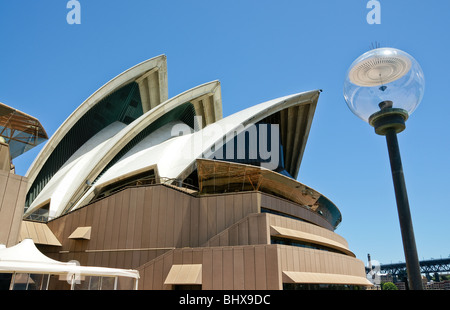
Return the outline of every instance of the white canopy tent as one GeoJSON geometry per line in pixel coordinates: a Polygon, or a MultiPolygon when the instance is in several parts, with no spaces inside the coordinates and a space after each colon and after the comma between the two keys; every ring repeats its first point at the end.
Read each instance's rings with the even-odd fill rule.
{"type": "MultiPolygon", "coordinates": [[[[36,247],[32,239],[25,239],[17,245],[7,248],[0,246],[0,273],[8,273],[13,274],[13,278],[11,282],[11,288],[13,287],[16,274],[32,274],[55,275],[66,276],[71,283],[71,289],[73,290],[77,279],[84,276],[112,277],[115,278],[114,289],[117,289],[117,281],[118,277],[125,277],[134,279],[134,289],[137,289],[139,274],[137,270],[99,267],[80,266],[75,262],[61,262],[50,258],[41,253],[36,247]]],[[[47,287],[48,289],[48,280],[47,287]]]]}

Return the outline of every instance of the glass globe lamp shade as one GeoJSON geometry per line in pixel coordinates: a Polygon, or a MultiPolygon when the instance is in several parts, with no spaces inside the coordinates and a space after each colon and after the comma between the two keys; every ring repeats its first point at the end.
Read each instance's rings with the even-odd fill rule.
{"type": "Polygon", "coordinates": [[[403,51],[392,48],[378,48],[369,51],[357,58],[351,65],[348,70],[344,85],[344,97],[350,110],[360,118],[368,123],[371,116],[385,108],[395,109],[401,111],[408,117],[412,114],[422,100],[425,87],[425,82],[423,72],[417,61],[410,55],[403,51]]]}

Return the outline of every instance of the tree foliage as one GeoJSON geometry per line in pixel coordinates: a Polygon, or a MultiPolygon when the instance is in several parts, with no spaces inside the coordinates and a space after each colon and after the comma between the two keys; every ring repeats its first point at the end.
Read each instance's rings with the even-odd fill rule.
{"type": "Polygon", "coordinates": [[[386,282],[382,284],[382,290],[398,290],[397,286],[394,283],[390,282],[386,282]]]}

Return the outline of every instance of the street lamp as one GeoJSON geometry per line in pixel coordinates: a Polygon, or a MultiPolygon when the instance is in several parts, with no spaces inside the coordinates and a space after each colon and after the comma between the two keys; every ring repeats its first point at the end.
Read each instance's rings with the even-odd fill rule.
{"type": "Polygon", "coordinates": [[[410,288],[414,290],[423,290],[418,257],[406,188],[397,137],[397,133],[402,132],[405,128],[405,122],[417,107],[422,99],[425,85],[424,76],[421,68],[417,61],[410,55],[400,50],[392,48],[377,48],[364,53],[353,62],[347,73],[344,85],[344,97],[350,110],[360,118],[374,127],[376,134],[385,136],[387,143],[394,186],[406,263],[410,288]]]}

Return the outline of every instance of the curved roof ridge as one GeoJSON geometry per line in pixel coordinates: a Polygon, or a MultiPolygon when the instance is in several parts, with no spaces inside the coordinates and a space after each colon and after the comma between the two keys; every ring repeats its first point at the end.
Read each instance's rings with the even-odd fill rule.
{"type": "MultiPolygon", "coordinates": [[[[235,113],[192,133],[178,136],[133,155],[126,158],[124,156],[124,161],[116,164],[112,168],[108,173],[104,175],[89,189],[71,210],[84,206],[90,202],[96,189],[100,189],[109,184],[115,180],[120,180],[124,175],[129,176],[140,173],[148,167],[156,167],[159,177],[171,179],[182,179],[186,177],[195,169],[195,165],[198,158],[202,158],[202,154],[220,140],[227,134],[226,130],[231,131],[242,125],[253,124],[274,113],[300,105],[316,105],[318,99],[319,91],[309,91],[281,97],[264,102],[235,113]],[[191,146],[200,140],[202,144],[200,148],[191,146]]],[[[302,145],[306,144],[306,139],[302,141],[302,145]]],[[[307,136],[303,130],[300,134],[307,136]]],[[[159,109],[163,109],[162,105],[159,109]]],[[[312,114],[308,115],[312,118],[312,114]]]]}
{"type": "MultiPolygon", "coordinates": [[[[166,67],[166,55],[160,55],[144,61],[128,69],[111,79],[92,94],[71,113],[65,120],[43,147],[38,155],[30,166],[25,176],[29,179],[28,189],[30,188],[37,175],[53,150],[82,115],[83,115],[102,99],[119,88],[133,81],[143,74],[155,67],[163,68],[164,74],[164,79],[167,80],[166,67]]],[[[167,82],[166,80],[162,88],[166,89],[163,91],[167,93],[167,82]]]]}
{"type": "MultiPolygon", "coordinates": [[[[295,173],[291,174],[296,179],[301,159],[306,143],[320,92],[320,90],[314,90],[294,94],[277,98],[258,104],[237,112],[218,121],[211,125],[218,125],[224,127],[230,131],[239,128],[243,129],[247,125],[256,123],[271,115],[298,105],[307,104],[312,105],[305,117],[305,121],[306,123],[303,129],[303,140],[300,146],[300,155],[295,167],[295,173]],[[231,123],[233,127],[226,125],[231,123]]],[[[190,165],[187,165],[184,171],[179,174],[180,177],[189,175],[193,170],[193,166],[195,163],[195,159],[193,159],[190,165]]],[[[207,147],[211,147],[224,137],[218,137],[218,141],[209,141],[210,145],[207,147]]],[[[295,139],[295,135],[286,142],[292,143],[295,139]]],[[[206,126],[205,131],[214,131],[214,129],[209,129],[206,126]]],[[[294,147],[289,150],[294,153],[294,147]]],[[[201,151],[203,154],[204,150],[201,151]]]]}
{"type": "MultiPolygon", "coordinates": [[[[52,202],[50,202],[50,209],[58,215],[66,209],[68,204],[73,200],[78,201],[77,197],[80,198],[87,185],[86,181],[92,181],[119,152],[122,148],[148,126],[162,116],[189,101],[209,94],[212,96],[218,95],[215,99],[220,107],[219,112],[213,114],[221,117],[220,81],[215,80],[195,87],[165,101],[142,115],[124,128],[117,132],[107,141],[105,141],[101,148],[96,149],[97,155],[90,160],[82,163],[84,167],[78,167],[77,178],[65,186],[65,196],[58,206],[52,206],[52,202]]],[[[24,215],[27,216],[41,207],[40,201],[48,201],[54,193],[50,190],[45,198],[38,195],[35,199],[36,203],[32,203],[24,215]]],[[[45,188],[41,191],[45,194],[45,188]]],[[[58,190],[64,190],[62,187],[58,190]]],[[[213,121],[217,121],[214,117],[213,121]]],[[[76,164],[72,169],[75,169],[76,164]]]]}

